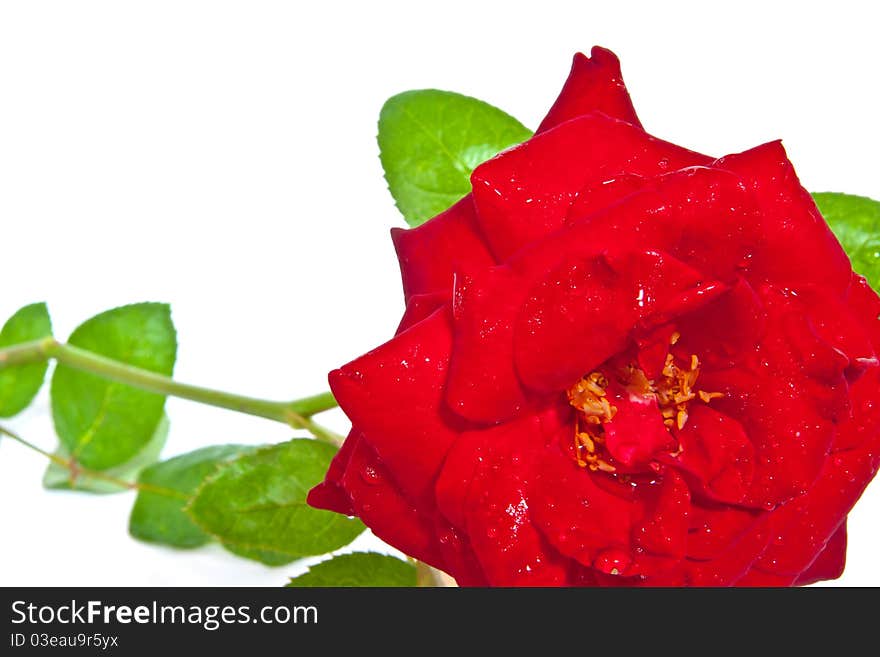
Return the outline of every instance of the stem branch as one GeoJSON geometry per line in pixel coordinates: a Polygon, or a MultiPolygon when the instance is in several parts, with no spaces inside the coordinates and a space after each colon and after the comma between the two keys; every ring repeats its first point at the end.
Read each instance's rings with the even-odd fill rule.
{"type": "Polygon", "coordinates": [[[415,560],[417,581],[416,587],[453,587],[457,586],[455,580],[445,573],[430,566],[424,562],[415,560]]]}
{"type": "Polygon", "coordinates": [[[178,491],[140,482],[124,480],[102,472],[83,467],[72,458],[65,458],[57,454],[49,452],[30,442],[11,430],[0,426],[0,433],[47,458],[53,463],[69,471],[72,484],[79,477],[85,477],[104,481],[125,489],[142,490],[169,497],[185,500],[189,497],[178,491]]]}
{"type": "Polygon", "coordinates": [[[281,422],[294,428],[307,430],[320,440],[339,446],[345,438],[312,421],[311,416],[338,406],[333,395],[329,392],[291,401],[276,401],[254,398],[178,382],[166,376],[114,360],[58,341],[51,337],[0,349],[0,369],[12,366],[41,362],[52,358],[67,366],[147,391],[163,395],[178,397],[201,403],[281,422]]]}

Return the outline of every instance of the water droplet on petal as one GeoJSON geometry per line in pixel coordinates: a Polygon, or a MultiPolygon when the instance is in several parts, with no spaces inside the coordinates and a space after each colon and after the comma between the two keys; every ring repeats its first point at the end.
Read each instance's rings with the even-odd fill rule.
{"type": "Polygon", "coordinates": [[[599,553],[595,559],[593,564],[596,569],[607,574],[618,575],[623,574],[631,562],[631,558],[629,554],[623,550],[616,548],[609,548],[599,553]]]}
{"type": "Polygon", "coordinates": [[[369,485],[375,485],[380,483],[381,478],[380,474],[376,471],[374,467],[369,465],[367,465],[361,470],[360,474],[363,481],[369,485]]]}

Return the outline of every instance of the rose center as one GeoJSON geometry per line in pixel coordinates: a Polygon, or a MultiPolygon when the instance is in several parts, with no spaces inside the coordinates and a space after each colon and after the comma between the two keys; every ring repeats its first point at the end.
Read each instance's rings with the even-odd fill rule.
{"type": "MultiPolygon", "coordinates": [[[[696,354],[692,354],[687,362],[679,362],[672,353],[668,353],[660,375],[655,379],[649,379],[643,370],[633,363],[622,366],[608,365],[583,377],[567,390],[568,403],[575,409],[575,458],[579,466],[595,471],[614,473],[618,469],[606,447],[606,427],[613,422],[618,413],[627,413],[635,398],[643,409],[645,400],[655,401],[665,427],[673,437],[684,428],[688,420],[688,406],[695,398],[706,404],[724,395],[718,392],[708,392],[695,388],[700,372],[700,361],[696,354]]],[[[675,345],[680,336],[675,332],[669,342],[675,345]]],[[[682,452],[679,443],[672,455],[676,456],[682,452]]]]}

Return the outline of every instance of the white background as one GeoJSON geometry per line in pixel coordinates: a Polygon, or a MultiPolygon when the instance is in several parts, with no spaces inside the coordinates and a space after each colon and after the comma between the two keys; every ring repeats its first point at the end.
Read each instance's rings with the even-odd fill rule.
{"type": "MultiPolygon", "coordinates": [[[[388,338],[397,322],[403,302],[388,229],[403,224],[385,188],[375,143],[376,119],[385,98],[404,89],[434,87],[479,96],[535,127],[561,87],[574,52],[600,43],[617,51],[640,118],[653,134],[717,156],[782,136],[806,187],[815,191],[846,191],[880,198],[877,65],[880,61],[876,18],[866,2],[779,3],[645,2],[361,2],[28,2],[0,4],[0,235],[3,319],[29,301],[49,301],[58,336],[64,338],[81,320],[115,305],[151,299],[171,302],[179,335],[178,379],[258,396],[291,398],[325,390],[327,371],[388,338]]],[[[181,553],[136,542],[125,533],[132,494],[100,497],[42,490],[43,459],[8,441],[0,441],[0,585],[280,585],[302,565],[270,569],[209,548],[181,553]]],[[[282,441],[291,435],[282,425],[171,399],[167,406],[173,424],[165,456],[213,443],[282,441]]],[[[849,566],[840,584],[880,586],[880,484],[874,483],[850,517],[849,566]]],[[[55,445],[44,394],[36,406],[7,424],[48,449],[55,445]]],[[[346,421],[338,413],[330,422],[343,431],[346,421]]]]}

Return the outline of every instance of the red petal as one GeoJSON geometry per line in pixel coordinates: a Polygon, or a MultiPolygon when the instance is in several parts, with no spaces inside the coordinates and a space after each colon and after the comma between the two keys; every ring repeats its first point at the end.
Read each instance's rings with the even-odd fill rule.
{"type": "Polygon", "coordinates": [[[763,239],[755,244],[754,258],[749,268],[750,280],[771,282],[776,285],[797,287],[807,283],[829,287],[838,293],[845,292],[852,274],[849,260],[818,210],[809,193],[802,187],[781,143],[776,140],[740,154],[727,156],[716,161],[715,166],[733,171],[741,175],[746,185],[754,194],[760,210],[760,229],[763,239]]]}
{"type": "Polygon", "coordinates": [[[468,194],[453,206],[420,226],[412,229],[392,229],[392,237],[399,260],[405,296],[408,301],[413,295],[437,292],[450,292],[453,282],[453,275],[457,267],[485,267],[495,263],[485,244],[477,226],[472,196],[468,194]]]}
{"type": "Polygon", "coordinates": [[[610,179],[602,180],[601,182],[589,181],[586,187],[580,190],[569,208],[565,223],[570,224],[583,220],[593,214],[607,208],[652,185],[652,180],[643,176],[628,174],[621,174],[610,179]]]}
{"type": "Polygon", "coordinates": [[[660,457],[661,461],[681,468],[694,489],[708,499],[733,504],[741,502],[750,488],[754,472],[754,449],[739,422],[696,401],[691,404],[687,424],[677,435],[682,452],[676,457],[660,457]]]}
{"type": "Polygon", "coordinates": [[[355,515],[349,494],[342,485],[342,479],[356,445],[361,439],[361,435],[357,432],[352,430],[340,449],[334,457],[325,476],[325,480],[310,490],[307,499],[308,504],[316,508],[328,510],[350,516],[355,515]]]}
{"type": "MultiPolygon", "coordinates": [[[[632,307],[627,318],[609,293],[603,320],[613,325],[606,335],[589,327],[598,314],[575,295],[571,300],[572,308],[581,308],[581,324],[555,310],[560,297],[572,296],[571,290],[556,289],[554,280],[547,273],[556,270],[562,275],[566,263],[599,263],[609,258],[606,248],[610,243],[620,250],[632,244],[636,250],[655,245],[675,250],[678,243],[689,243],[684,234],[701,233],[726,243],[725,258],[715,258],[714,270],[730,269],[741,258],[743,246],[733,236],[748,214],[748,201],[734,175],[701,168],[665,176],[648,191],[636,195],[598,215],[560,231],[524,251],[507,265],[470,273],[459,278],[455,298],[455,341],[449,381],[448,405],[465,418],[486,422],[505,420],[526,406],[514,369],[514,321],[533,290],[543,283],[549,299],[530,302],[540,317],[525,322],[527,331],[534,326],[536,345],[517,347],[527,369],[532,363],[537,371],[549,370],[551,380],[530,382],[541,390],[562,390],[584,373],[583,368],[600,362],[628,340],[627,332],[649,307],[639,308],[639,284],[632,271],[616,278],[630,286],[632,307]],[[557,326],[545,341],[535,322],[544,314],[557,326]],[[573,329],[602,339],[603,345],[580,341],[573,329]],[[555,353],[552,363],[528,362],[549,354],[547,348],[555,353]],[[591,346],[582,350],[573,345],[591,346]]],[[[724,290],[711,284],[685,292],[680,288],[687,272],[692,282],[704,276],[660,254],[621,255],[616,258],[620,270],[622,258],[640,258],[645,266],[661,260],[670,268],[654,272],[662,304],[649,304],[656,315],[651,321],[661,324],[704,303],[724,290]]],[[[640,271],[635,273],[648,277],[648,272],[640,271]]],[[[692,257],[705,260],[705,254],[692,257]]],[[[575,273],[586,273],[586,266],[575,273]]]]}
{"type": "Polygon", "coordinates": [[[611,379],[607,391],[609,403],[618,409],[612,420],[604,425],[605,433],[605,446],[610,454],[626,472],[634,468],[641,469],[650,462],[658,451],[675,449],[675,441],[663,423],[663,419],[654,395],[639,395],[628,392],[615,380],[611,379]]]}
{"type": "Polygon", "coordinates": [[[534,417],[482,431],[484,457],[479,464],[470,487],[465,512],[468,537],[489,583],[498,586],[559,586],[567,583],[567,563],[554,552],[532,524],[529,489],[537,455],[543,450],[544,438],[539,419],[534,417]]]}
{"type": "Polygon", "coordinates": [[[878,399],[878,390],[880,390],[880,372],[877,368],[873,368],[857,381],[850,385],[850,398],[852,406],[852,416],[839,426],[831,449],[832,453],[844,451],[866,445],[876,444],[880,431],[880,399],[878,399]]]}
{"type": "MultiPolygon", "coordinates": [[[[854,449],[834,453],[825,460],[818,478],[809,491],[785,504],[771,514],[771,527],[774,539],[759,563],[760,568],[774,573],[798,575],[809,566],[855,503],[875,474],[880,464],[880,426],[876,425],[877,416],[866,419],[858,413],[840,429],[844,431],[850,430],[849,425],[860,425],[867,421],[874,423],[866,441],[854,449]]],[[[880,377],[873,379],[875,396],[880,377]]],[[[867,376],[857,383],[872,382],[867,376]]]]}
{"type": "Polygon", "coordinates": [[[755,471],[750,490],[742,503],[769,509],[806,491],[812,486],[824,464],[839,421],[847,415],[847,386],[843,374],[846,361],[811,330],[805,310],[795,297],[765,286],[759,293],[768,315],[767,331],[756,351],[742,355],[736,368],[703,374],[699,383],[705,390],[724,392],[724,397],[712,401],[713,408],[737,419],[742,425],[755,449],[755,471]]]}
{"type": "Polygon", "coordinates": [[[767,525],[767,514],[762,514],[735,541],[728,545],[728,549],[713,559],[706,561],[685,561],[686,583],[691,586],[729,586],[739,581],[749,570],[766,547],[769,537],[767,525]]]}
{"type": "MultiPolygon", "coordinates": [[[[663,475],[661,483],[648,492],[646,496],[649,500],[646,506],[646,512],[643,518],[633,529],[633,543],[638,550],[646,552],[651,557],[662,557],[668,562],[679,561],[685,556],[689,526],[690,496],[688,486],[675,470],[668,469],[663,475]]],[[[647,568],[638,566],[643,557],[638,557],[634,568],[635,572],[646,573],[647,568]]],[[[666,563],[667,568],[674,564],[666,563]]],[[[658,567],[653,563],[652,568],[658,567]]]]}
{"type": "Polygon", "coordinates": [[[711,294],[700,295],[701,274],[671,256],[656,252],[604,254],[588,260],[568,261],[547,276],[536,286],[531,288],[516,324],[514,342],[514,362],[524,386],[543,392],[565,389],[580,377],[623,349],[630,340],[630,333],[643,319],[656,315],[661,323],[688,309],[688,304],[709,302],[711,294]]]}
{"type": "Polygon", "coordinates": [[[716,278],[733,282],[742,263],[747,258],[752,234],[742,226],[750,223],[753,215],[752,201],[742,189],[739,179],[730,173],[697,167],[653,179],[642,191],[591,215],[580,218],[568,226],[533,244],[508,262],[521,279],[520,287],[536,285],[565,262],[587,261],[609,252],[657,252],[668,253],[701,272],[706,280],[716,278]],[[727,246],[721,254],[713,247],[720,242],[727,246]],[[698,246],[711,243],[711,250],[698,246]]]}
{"type": "Polygon", "coordinates": [[[597,485],[596,480],[607,475],[579,468],[571,457],[565,454],[554,444],[547,448],[536,471],[533,488],[531,512],[535,522],[555,549],[587,566],[592,566],[601,555],[617,550],[629,555],[633,516],[640,511],[627,500],[611,493],[597,485]]]}
{"type": "Polygon", "coordinates": [[[621,75],[619,61],[612,51],[596,46],[591,49],[591,58],[581,53],[575,54],[570,73],[559,96],[538,129],[537,134],[545,131],[565,121],[593,111],[599,111],[612,117],[641,127],[621,75]]]}
{"type": "Polygon", "coordinates": [[[599,114],[592,114],[573,119],[501,154],[476,168],[471,178],[479,223],[491,249],[499,261],[503,261],[522,247],[564,226],[569,208],[580,190],[624,173],[650,177],[689,166],[710,163],[708,158],[654,138],[630,124],[599,114]]]}
{"type": "Polygon", "coordinates": [[[766,513],[726,505],[693,503],[691,510],[691,523],[689,531],[687,552],[688,558],[701,561],[710,561],[718,558],[752,528],[766,513]]]}
{"type": "Polygon", "coordinates": [[[870,336],[876,350],[880,350],[880,312],[880,298],[867,282],[863,276],[853,273],[850,287],[847,293],[847,302],[849,306],[865,327],[870,336]]]}
{"type": "Polygon", "coordinates": [[[464,587],[480,587],[488,585],[476,556],[466,536],[450,526],[443,518],[436,516],[435,532],[439,545],[439,550],[445,564],[443,569],[455,578],[458,585],[464,587]]]}
{"type": "Polygon", "coordinates": [[[733,583],[738,587],[788,587],[794,585],[794,578],[789,575],[784,575],[772,574],[757,568],[752,568],[740,578],[733,583]]]}
{"type": "Polygon", "coordinates": [[[645,334],[634,336],[637,349],[636,362],[649,380],[657,380],[660,376],[668,354],[672,337],[676,331],[672,324],[661,325],[645,334]]]}
{"type": "Polygon", "coordinates": [[[439,553],[432,523],[409,502],[403,496],[391,478],[387,469],[375,452],[365,441],[361,440],[356,445],[343,478],[343,485],[350,495],[356,515],[381,539],[405,553],[443,570],[445,564],[439,553]]]}
{"type": "Polygon", "coordinates": [[[796,578],[795,585],[803,586],[820,581],[836,579],[842,575],[845,567],[847,540],[846,519],[828,541],[813,563],[796,578]]]}
{"type": "Polygon", "coordinates": [[[759,565],[763,569],[774,573],[795,575],[804,572],[829,540],[876,473],[880,462],[880,405],[876,398],[880,383],[880,372],[875,368],[852,385],[853,415],[839,426],[839,433],[845,436],[842,442],[856,447],[833,453],[826,458],[816,482],[808,492],[794,499],[771,514],[771,526],[775,540],[769,546],[759,565]]]}
{"type": "Polygon", "coordinates": [[[444,308],[381,346],[330,374],[331,389],[348,417],[394,474],[395,479],[408,498],[415,501],[432,496],[434,479],[450,446],[457,436],[456,430],[448,424],[442,401],[451,344],[448,310],[444,308]]]}
{"type": "Polygon", "coordinates": [[[443,515],[455,526],[462,530],[466,527],[465,512],[470,487],[479,465],[485,458],[484,449],[486,440],[484,432],[472,431],[463,433],[453,444],[445,460],[435,487],[437,505],[443,515]]]}
{"type": "Polygon", "coordinates": [[[798,292],[808,310],[812,326],[819,337],[845,356],[848,361],[847,367],[863,373],[867,367],[877,367],[877,356],[869,331],[873,326],[851,311],[845,302],[823,290],[811,289],[803,289],[798,292]]]}
{"type": "Polygon", "coordinates": [[[456,277],[454,300],[454,346],[450,362],[450,368],[446,399],[450,408],[464,418],[478,422],[493,423],[509,419],[526,406],[526,397],[515,371],[511,350],[512,323],[521,302],[519,285],[509,268],[501,266],[477,272],[472,276],[463,274],[456,277]]]}
{"type": "Polygon", "coordinates": [[[441,307],[448,304],[451,298],[451,290],[440,293],[432,293],[413,295],[408,300],[405,312],[397,329],[395,335],[400,333],[420,322],[428,317],[441,307]]]}
{"type": "Polygon", "coordinates": [[[745,279],[739,278],[729,291],[713,303],[705,305],[678,319],[680,336],[679,347],[683,353],[698,355],[704,369],[719,370],[737,366],[742,354],[753,353],[765,334],[766,314],[757,294],[745,279]]]}

